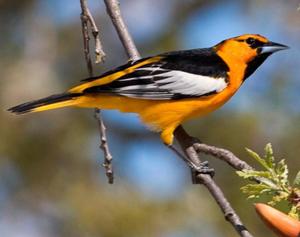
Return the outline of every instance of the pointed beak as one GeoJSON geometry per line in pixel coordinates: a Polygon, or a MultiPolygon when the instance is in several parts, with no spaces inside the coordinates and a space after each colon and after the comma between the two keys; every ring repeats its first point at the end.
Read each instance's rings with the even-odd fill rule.
{"type": "Polygon", "coordinates": [[[268,42],[264,44],[260,47],[259,46],[260,52],[260,54],[271,53],[272,53],[282,50],[288,49],[289,47],[285,45],[269,41],[270,42],[268,42]]]}

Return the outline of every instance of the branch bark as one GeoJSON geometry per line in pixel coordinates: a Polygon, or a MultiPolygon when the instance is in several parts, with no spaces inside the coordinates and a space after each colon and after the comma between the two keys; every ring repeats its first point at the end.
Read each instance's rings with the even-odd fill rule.
{"type": "MultiPolygon", "coordinates": [[[[80,0],[81,10],[82,10],[81,15],[82,30],[84,49],[84,53],[88,71],[91,78],[93,75],[93,66],[90,53],[89,41],[90,42],[89,30],[90,28],[95,42],[95,57],[96,55],[95,64],[103,61],[105,57],[105,54],[103,50],[99,35],[99,31],[94,19],[89,9],[87,4],[87,0],[80,0]]],[[[101,114],[99,109],[95,108],[94,112],[94,116],[97,121],[98,126],[100,135],[100,147],[103,151],[104,157],[103,167],[105,168],[108,181],[112,185],[114,178],[112,166],[112,158],[107,141],[106,130],[101,114]]]]}
{"type": "MultiPolygon", "coordinates": [[[[234,210],[226,198],[224,194],[218,185],[217,185],[209,174],[196,174],[196,178],[199,184],[203,184],[208,190],[219,206],[224,215],[225,219],[232,225],[240,236],[245,237],[253,237],[241,221],[239,217],[234,210]]],[[[197,151],[194,147],[195,139],[187,134],[185,130],[180,125],[175,131],[174,135],[187,156],[195,164],[200,166],[202,161],[197,153],[197,151]]],[[[239,160],[236,156],[233,160],[236,162],[239,160]]],[[[226,162],[228,161],[223,157],[226,162]]]]}
{"type": "Polygon", "coordinates": [[[242,170],[246,169],[249,170],[253,170],[254,168],[252,167],[244,161],[240,159],[236,156],[230,151],[225,149],[209,145],[202,143],[194,143],[193,146],[195,150],[199,153],[204,153],[212,156],[224,161],[237,170],[242,170]]]}
{"type": "MultiPolygon", "coordinates": [[[[211,176],[206,174],[197,174],[196,178],[198,179],[199,183],[203,184],[208,190],[217,203],[224,214],[226,220],[230,222],[233,226],[239,235],[243,237],[252,237],[252,236],[243,224],[238,216],[225,197],[223,193],[217,184],[213,180],[211,176]]],[[[136,60],[140,58],[140,55],[136,48],[134,43],[122,18],[119,6],[119,2],[116,0],[104,0],[109,15],[118,33],[120,39],[126,51],[129,58],[133,60],[136,60]]],[[[195,140],[187,134],[183,128],[179,126],[174,134],[177,140],[180,144],[189,159],[195,164],[200,166],[201,161],[194,146],[195,140]]],[[[225,149],[219,150],[211,149],[214,147],[204,146],[200,144],[197,149],[214,155],[224,160],[231,165],[236,168],[242,169],[243,167],[250,168],[250,166],[245,163],[241,161],[231,153],[226,153],[225,149]],[[228,156],[231,159],[227,159],[228,156]]]]}
{"type": "Polygon", "coordinates": [[[91,59],[89,49],[89,39],[90,41],[88,23],[90,24],[91,30],[95,43],[95,57],[96,55],[95,63],[99,63],[104,61],[106,56],[101,43],[99,35],[99,31],[94,19],[89,9],[87,4],[87,0],[80,0],[81,7],[82,11],[81,14],[82,30],[84,41],[84,46],[85,56],[88,66],[88,68],[90,76],[92,76],[93,72],[91,59]]]}
{"type": "Polygon", "coordinates": [[[141,57],[130,34],[121,14],[120,8],[119,6],[120,4],[118,0],[104,0],[106,6],[107,12],[110,17],[115,28],[118,34],[119,38],[123,45],[128,57],[132,60],[137,60],[141,57]]]}

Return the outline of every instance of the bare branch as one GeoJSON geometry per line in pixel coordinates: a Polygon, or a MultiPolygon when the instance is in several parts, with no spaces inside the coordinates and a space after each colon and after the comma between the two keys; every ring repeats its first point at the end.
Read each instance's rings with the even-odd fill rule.
{"type": "Polygon", "coordinates": [[[88,29],[88,18],[86,14],[85,16],[86,10],[83,10],[87,8],[85,0],[81,0],[81,5],[82,11],[81,15],[82,33],[83,37],[84,51],[85,59],[86,61],[89,74],[90,77],[93,76],[93,68],[90,53],[89,43],[90,39],[88,29]]]}
{"type": "MultiPolygon", "coordinates": [[[[92,15],[87,5],[87,0],[80,0],[81,8],[82,9],[81,16],[82,30],[84,46],[84,52],[88,70],[90,76],[93,77],[93,67],[91,59],[89,43],[90,39],[89,34],[89,27],[88,23],[90,23],[91,30],[95,41],[95,47],[96,63],[100,62],[104,60],[105,54],[102,48],[101,42],[99,36],[99,32],[92,15]]],[[[94,111],[94,116],[97,121],[99,129],[100,137],[100,147],[103,151],[104,156],[104,160],[103,167],[105,168],[109,183],[112,184],[114,179],[112,165],[112,157],[107,143],[106,130],[104,123],[101,117],[100,110],[96,108],[94,111]]]]}
{"type": "Polygon", "coordinates": [[[97,120],[99,129],[100,136],[101,140],[100,147],[103,151],[105,158],[103,165],[106,171],[106,175],[110,184],[113,184],[114,178],[112,164],[112,156],[109,149],[107,141],[106,130],[106,128],[104,124],[101,116],[101,112],[99,109],[95,109],[95,119],[97,120]]]}
{"type": "Polygon", "coordinates": [[[243,169],[253,170],[254,168],[252,167],[244,161],[240,159],[236,156],[230,151],[225,149],[201,143],[194,143],[193,145],[197,152],[200,152],[211,155],[222,160],[226,162],[235,169],[238,170],[245,170],[243,169]]]}
{"type": "MultiPolygon", "coordinates": [[[[105,53],[102,46],[99,35],[99,31],[94,19],[87,5],[87,0],[80,0],[81,7],[82,11],[81,16],[83,35],[84,39],[87,39],[87,42],[83,44],[89,43],[88,24],[89,22],[90,24],[91,30],[95,43],[95,57],[96,55],[95,63],[99,63],[104,61],[105,57],[105,53]]],[[[89,48],[88,46],[87,44],[87,48],[89,48]]],[[[89,69],[90,71],[90,67],[89,65],[89,69]]]]}
{"type": "MultiPolygon", "coordinates": [[[[199,153],[204,153],[212,156],[226,162],[227,163],[235,169],[238,170],[254,170],[254,168],[244,161],[240,159],[230,151],[225,149],[209,145],[202,143],[197,142],[193,144],[194,149],[199,153]]],[[[258,183],[262,183],[266,182],[267,179],[266,179],[262,177],[257,177],[255,178],[251,178],[251,180],[258,183]]]]}
{"type": "MultiPolygon", "coordinates": [[[[220,208],[224,214],[226,220],[230,222],[241,237],[252,237],[252,236],[243,224],[238,216],[227,200],[225,196],[222,191],[209,174],[197,174],[195,178],[197,179],[198,183],[202,184],[208,189],[212,196],[216,201],[220,208]]],[[[198,155],[193,145],[195,144],[195,139],[187,134],[185,130],[180,125],[175,131],[174,135],[189,159],[196,165],[200,168],[201,160],[198,155]]]]}
{"type": "Polygon", "coordinates": [[[140,58],[140,55],[136,47],[124,21],[122,17],[119,5],[120,5],[118,0],[104,0],[107,9],[107,13],[108,13],[111,19],[118,34],[119,38],[123,45],[129,58],[132,60],[136,60],[140,58]]]}
{"type": "Polygon", "coordinates": [[[219,186],[215,183],[209,175],[199,174],[197,177],[206,187],[214,198],[222,211],[224,214],[226,220],[231,223],[240,236],[245,237],[252,237],[252,236],[244,225],[241,221],[239,217],[231,206],[229,202],[228,202],[219,186]]]}

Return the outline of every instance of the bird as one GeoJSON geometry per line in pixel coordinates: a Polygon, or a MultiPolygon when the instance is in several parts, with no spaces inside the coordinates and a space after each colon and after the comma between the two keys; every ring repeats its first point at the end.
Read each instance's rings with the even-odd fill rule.
{"type": "Polygon", "coordinates": [[[222,106],[233,96],[248,77],[253,74],[260,65],[273,53],[288,48],[288,46],[270,41],[265,37],[258,34],[246,34],[224,40],[212,47],[167,52],[133,61],[129,61],[125,64],[106,72],[102,75],[85,79],[78,85],[62,93],[18,105],[7,110],[17,114],[24,114],[30,112],[37,112],[65,107],[76,107],[105,109],[138,114],[143,123],[155,132],[159,132],[163,142],[170,147],[173,143],[175,129],[184,122],[193,118],[204,116],[214,111],[222,106]]]}

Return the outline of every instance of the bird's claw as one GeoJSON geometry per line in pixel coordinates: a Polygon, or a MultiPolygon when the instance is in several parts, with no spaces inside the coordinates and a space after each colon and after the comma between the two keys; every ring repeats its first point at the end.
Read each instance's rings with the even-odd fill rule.
{"type": "Polygon", "coordinates": [[[199,174],[209,174],[212,178],[215,174],[215,170],[214,169],[209,167],[209,165],[208,161],[203,161],[205,162],[201,162],[199,166],[195,167],[194,168],[195,172],[199,174]]]}

